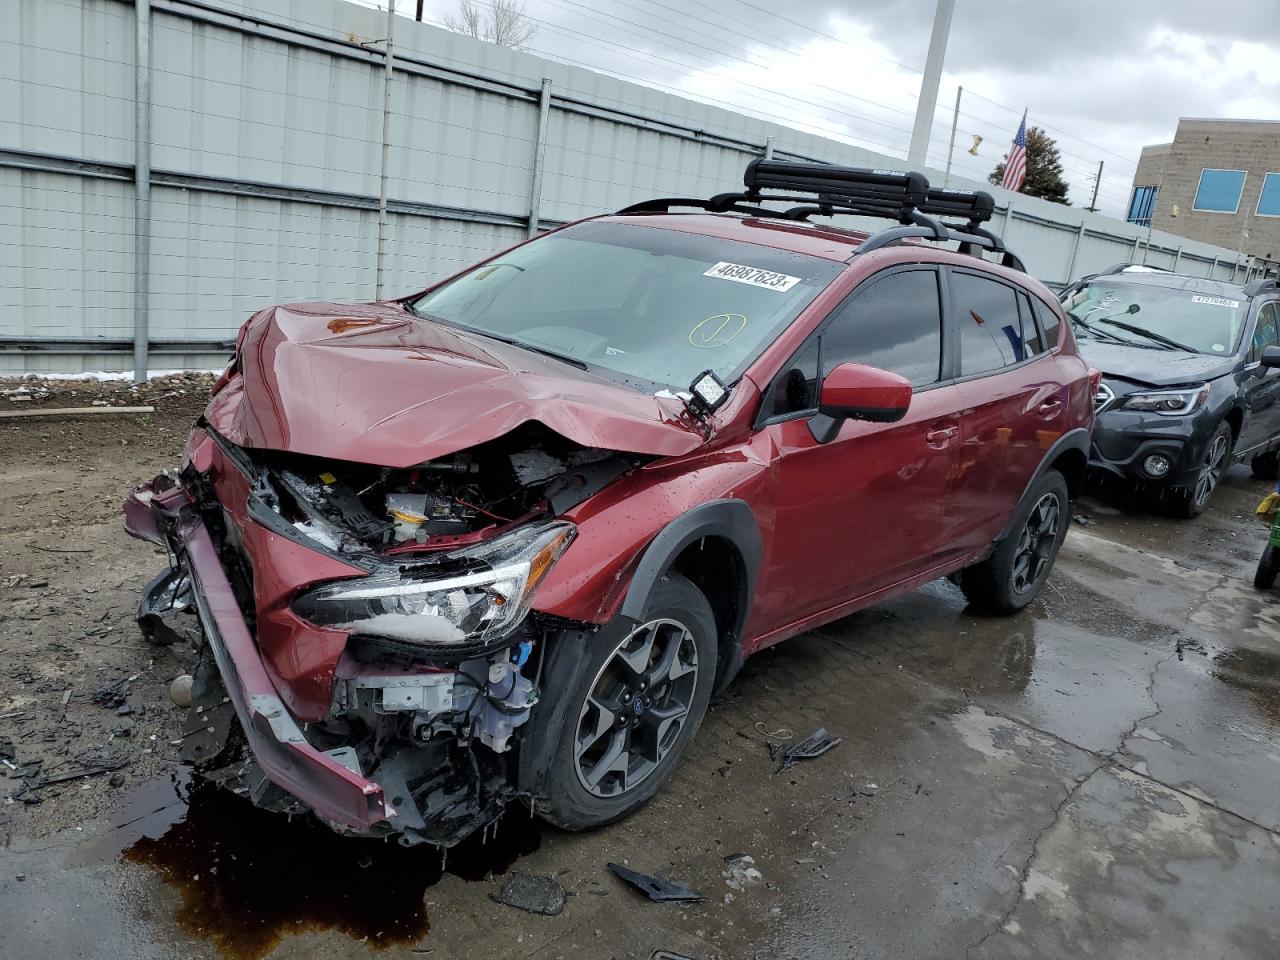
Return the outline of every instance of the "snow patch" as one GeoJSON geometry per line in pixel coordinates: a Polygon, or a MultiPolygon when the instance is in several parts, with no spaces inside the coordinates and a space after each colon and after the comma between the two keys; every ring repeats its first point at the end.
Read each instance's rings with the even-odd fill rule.
{"type": "Polygon", "coordinates": [[[333,550],[339,550],[341,545],[339,539],[328,530],[320,526],[307,521],[298,521],[293,524],[294,528],[319,544],[333,550]]]}

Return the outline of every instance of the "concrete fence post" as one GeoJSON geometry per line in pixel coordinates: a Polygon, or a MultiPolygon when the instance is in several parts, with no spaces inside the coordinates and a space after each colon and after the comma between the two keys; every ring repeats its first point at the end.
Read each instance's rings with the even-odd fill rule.
{"type": "Polygon", "coordinates": [[[1180,244],[1176,249],[1172,267],[1173,272],[1177,272],[1182,254],[1183,248],[1180,244]]]}
{"type": "Polygon", "coordinates": [[[527,237],[533,237],[538,233],[540,221],[540,203],[544,171],[546,142],[550,109],[552,80],[543,77],[539,98],[539,110],[536,128],[532,165],[527,232],[527,237]]]}
{"type": "Polygon", "coordinates": [[[774,137],[767,137],[763,153],[763,158],[767,160],[773,158],[774,148],[774,137]]]}
{"type": "Polygon", "coordinates": [[[1073,278],[1079,250],[1085,233],[1086,225],[1082,222],[1079,226],[1074,241],[1064,283],[1064,286],[1070,284],[1073,278]]]}
{"type": "Polygon", "coordinates": [[[148,374],[149,322],[149,259],[151,232],[151,205],[150,194],[151,178],[150,159],[151,139],[150,130],[151,88],[150,65],[151,15],[150,0],[135,0],[136,40],[135,63],[135,151],[134,174],[135,187],[134,236],[134,330],[133,337],[134,379],[137,384],[146,382],[148,374]]]}

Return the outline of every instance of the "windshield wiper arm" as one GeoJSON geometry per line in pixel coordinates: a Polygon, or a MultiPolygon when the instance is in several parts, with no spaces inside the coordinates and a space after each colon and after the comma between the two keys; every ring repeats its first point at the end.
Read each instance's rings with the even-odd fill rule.
{"type": "Polygon", "coordinates": [[[1089,322],[1073,314],[1068,313],[1069,320],[1075,325],[1088,331],[1096,336],[1105,337],[1111,342],[1123,344],[1132,344],[1132,341],[1127,340],[1107,331],[1098,329],[1089,322]]]}
{"type": "Polygon", "coordinates": [[[472,328],[465,328],[467,332],[476,333],[490,339],[556,359],[582,370],[590,369],[587,363],[569,355],[560,353],[551,349],[513,338],[472,328]]]}
{"type": "Polygon", "coordinates": [[[1096,322],[1104,322],[1140,336],[1145,337],[1170,349],[1180,350],[1191,353],[1199,353],[1195,349],[1186,345],[1144,328],[1113,319],[1109,318],[1101,318],[1096,322]]]}

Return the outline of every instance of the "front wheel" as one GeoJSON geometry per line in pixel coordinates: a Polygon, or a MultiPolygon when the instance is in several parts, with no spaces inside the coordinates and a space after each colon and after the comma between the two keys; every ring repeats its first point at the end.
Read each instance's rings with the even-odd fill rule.
{"type": "Polygon", "coordinates": [[[1256,588],[1265,590],[1273,587],[1280,571],[1280,550],[1269,544],[1264,550],[1255,573],[1254,584],[1256,588]]]}
{"type": "Polygon", "coordinates": [[[1169,505],[1170,515],[1182,519],[1193,519],[1203,512],[1222,477],[1230,466],[1230,456],[1234,435],[1230,424],[1223,422],[1218,427],[1206,447],[1205,455],[1193,486],[1184,491],[1177,492],[1172,495],[1169,505]]]}
{"type": "Polygon", "coordinates": [[[959,584],[971,606],[979,612],[1007,615],[1020,611],[1033,601],[1044,586],[1066,533],[1070,518],[1069,492],[1064,477],[1057,470],[1048,470],[1025,495],[1017,510],[1010,531],[996,546],[991,556],[985,561],[960,572],[959,584]]]}
{"type": "Polygon", "coordinates": [[[597,648],[588,652],[574,676],[558,680],[561,689],[544,690],[544,700],[567,699],[555,728],[536,734],[553,738],[554,747],[535,809],[548,821],[567,830],[585,830],[615,822],[642,807],[668,780],[706,712],[717,670],[717,636],[713,612],[704,595],[686,578],[669,572],[656,584],[638,624],[613,624],[596,636],[597,648]]]}

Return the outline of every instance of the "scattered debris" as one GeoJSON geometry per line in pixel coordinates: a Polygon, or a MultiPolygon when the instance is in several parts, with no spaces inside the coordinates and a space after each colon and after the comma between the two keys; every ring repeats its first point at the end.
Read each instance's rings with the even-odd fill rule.
{"type": "Polygon", "coordinates": [[[794,734],[789,728],[781,727],[773,731],[768,730],[766,724],[762,721],[758,721],[754,724],[754,728],[760,735],[769,740],[777,740],[788,741],[794,738],[794,734]]]}
{"type": "Polygon", "coordinates": [[[745,885],[764,879],[761,873],[754,865],[754,858],[746,854],[736,854],[725,860],[729,867],[721,873],[730,888],[740,891],[745,885]]]}
{"type": "Polygon", "coordinates": [[[565,891],[559,883],[552,878],[519,873],[513,873],[503,886],[500,894],[490,897],[496,902],[534,913],[550,916],[558,916],[563,912],[566,900],[565,891]]]}
{"type": "Polygon", "coordinates": [[[91,702],[100,706],[120,710],[125,704],[130,692],[129,685],[139,678],[137,673],[105,685],[94,692],[91,696],[91,702]]]}
{"type": "Polygon", "coordinates": [[[67,707],[72,694],[72,688],[69,687],[63,691],[61,698],[61,702],[57,718],[57,722],[61,723],[65,717],[67,707]]]}
{"type": "Polygon", "coordinates": [[[1075,512],[1072,517],[1073,521],[1083,526],[1091,526],[1097,523],[1096,519],[1090,515],[1085,513],[1075,512]]]}
{"type": "Polygon", "coordinates": [[[770,745],[771,758],[778,762],[779,758],[781,762],[775,775],[786,771],[803,759],[813,759],[823,754],[841,742],[840,738],[832,737],[825,729],[820,727],[803,740],[785,749],[775,744],[770,745]]]}
{"type": "Polygon", "coordinates": [[[634,887],[655,902],[683,902],[690,903],[704,901],[705,897],[680,882],[643,874],[616,863],[611,862],[606,865],[617,876],[634,887]]]}

